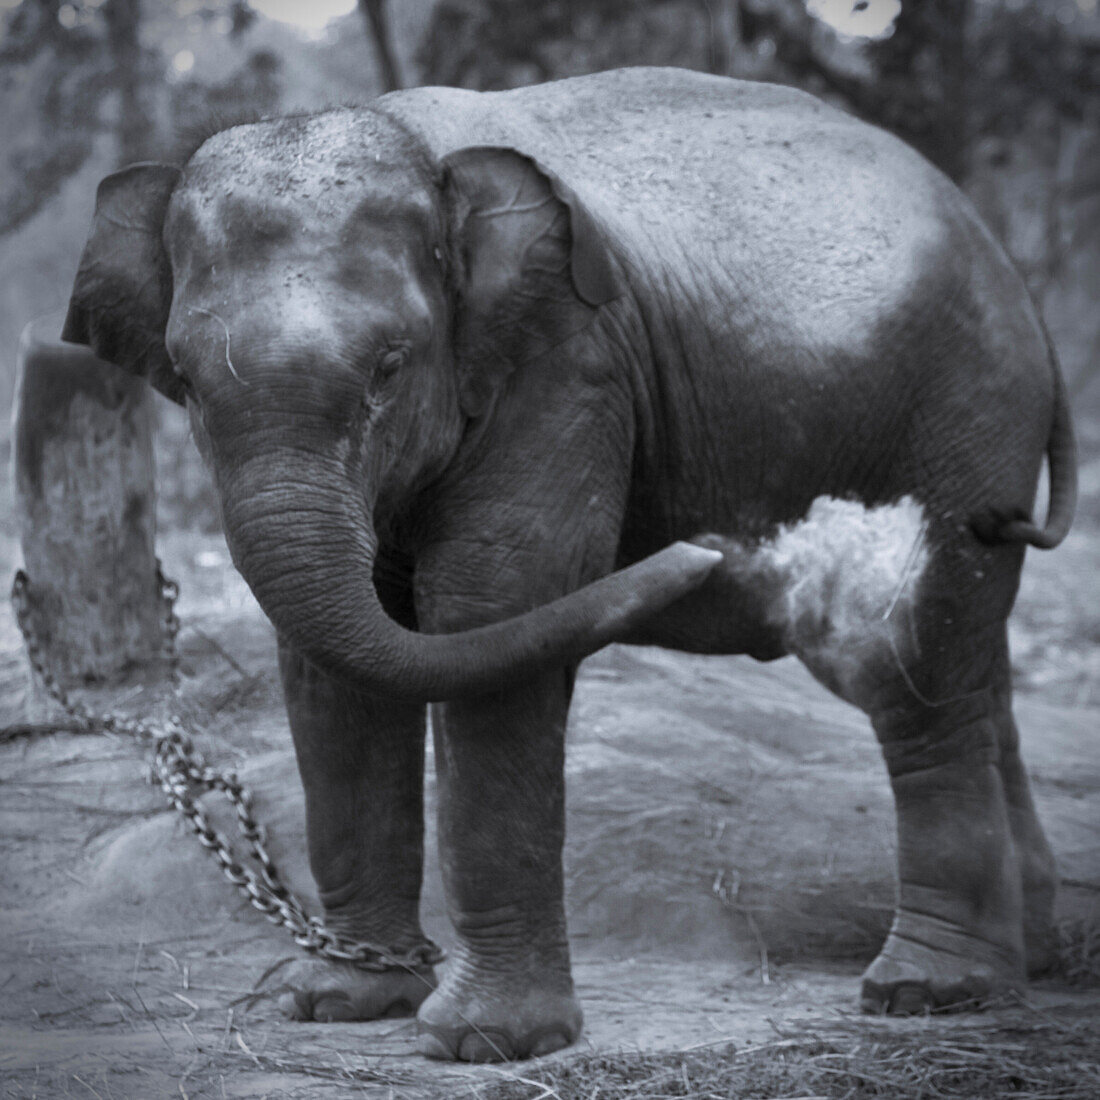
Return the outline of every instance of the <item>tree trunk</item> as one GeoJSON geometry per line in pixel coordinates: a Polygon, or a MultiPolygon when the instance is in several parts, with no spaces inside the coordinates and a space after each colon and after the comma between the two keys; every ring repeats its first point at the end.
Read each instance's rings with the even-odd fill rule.
{"type": "Polygon", "coordinates": [[[141,0],[107,0],[104,11],[113,66],[113,77],[119,100],[116,132],[118,145],[120,166],[146,159],[150,156],[151,122],[142,91],[142,56],[140,38],[141,0]]]}
{"type": "Polygon", "coordinates": [[[878,74],[879,90],[869,90],[864,115],[908,141],[958,184],[966,178],[969,157],[970,127],[968,88],[971,66],[976,62],[967,46],[971,21],[971,0],[926,0],[904,3],[889,37],[870,46],[869,55],[878,74]]]}
{"type": "Polygon", "coordinates": [[[397,90],[403,87],[391,38],[385,8],[385,0],[358,0],[360,10],[365,20],[368,33],[373,43],[380,69],[383,93],[397,90]]]}
{"type": "Polygon", "coordinates": [[[740,0],[703,0],[704,14],[709,22],[710,54],[710,71],[718,75],[731,76],[738,72],[741,52],[743,47],[740,0]]]}
{"type": "Polygon", "coordinates": [[[53,316],[32,323],[24,330],[18,354],[13,443],[16,508],[29,583],[31,627],[50,669],[64,686],[110,682],[134,666],[159,658],[163,650],[163,616],[154,551],[155,499],[149,386],[96,357],[89,349],[57,340],[61,318],[53,316]]]}

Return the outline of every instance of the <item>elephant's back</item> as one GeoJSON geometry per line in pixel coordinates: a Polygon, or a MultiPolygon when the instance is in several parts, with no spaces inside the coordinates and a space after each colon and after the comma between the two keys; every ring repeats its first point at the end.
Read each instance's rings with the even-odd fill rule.
{"type": "Polygon", "coordinates": [[[572,187],[596,218],[634,293],[619,308],[619,320],[643,318],[652,382],[638,389],[640,403],[663,397],[639,421],[646,433],[638,452],[653,456],[650,483],[665,487],[645,500],[646,528],[686,537],[700,530],[753,530],[762,522],[800,518],[815,493],[887,500],[929,486],[980,500],[1026,499],[1049,428],[1053,378],[1042,331],[1021,279],[967,201],[946,177],[900,140],[796,90],[669,69],[631,69],[494,94],[430,88],[386,96],[382,107],[420,133],[435,157],[477,144],[511,146],[529,155],[572,187]],[[707,468],[727,471],[729,491],[716,500],[707,468]],[[674,502],[660,522],[652,522],[656,496],[674,502]]]}
{"type": "Polygon", "coordinates": [[[663,281],[721,325],[715,306],[739,332],[764,308],[774,325],[777,310],[786,314],[793,342],[823,347],[848,344],[902,302],[945,247],[946,211],[958,207],[957,191],[940,173],[900,141],[795,89],[671,69],[637,67],[493,94],[435,87],[395,93],[379,103],[418,132],[436,157],[470,144],[506,145],[532,156],[573,188],[608,231],[609,242],[626,268],[647,289],[663,281]],[[736,302],[723,300],[733,290],[736,302]]]}

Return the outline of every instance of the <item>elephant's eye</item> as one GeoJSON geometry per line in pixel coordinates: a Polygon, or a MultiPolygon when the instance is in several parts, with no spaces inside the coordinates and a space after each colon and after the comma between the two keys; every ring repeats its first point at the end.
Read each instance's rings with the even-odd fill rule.
{"type": "Polygon", "coordinates": [[[409,348],[405,346],[394,346],[385,351],[379,361],[379,372],[382,377],[388,378],[407,363],[409,356],[409,348]]]}

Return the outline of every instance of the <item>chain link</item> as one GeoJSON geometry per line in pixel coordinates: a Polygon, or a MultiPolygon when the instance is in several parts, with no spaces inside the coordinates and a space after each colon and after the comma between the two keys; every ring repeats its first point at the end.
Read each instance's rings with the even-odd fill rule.
{"type": "MultiPolygon", "coordinates": [[[[88,732],[108,732],[129,737],[152,747],[151,781],[159,785],[169,801],[220,866],[224,875],[256,909],[274,924],[285,927],[299,946],[321,957],[371,971],[399,969],[421,971],[442,961],[444,952],[428,939],[403,952],[393,952],[373,943],[349,940],[327,928],[320,918],[309,915],[300,899],[287,887],[268,851],[266,833],[253,814],[251,793],[232,771],[221,772],[210,766],[195,746],[178,713],[161,722],[134,718],[115,710],[98,714],[68,694],[49,667],[32,622],[28,575],[21,569],[14,576],[11,598],[32,669],[49,696],[88,732]],[[259,873],[239,861],[225,836],[212,825],[196,799],[196,792],[220,790],[234,809],[239,830],[259,873]]],[[[181,626],[174,607],[180,590],[177,583],[165,577],[157,561],[157,579],[163,610],[164,641],[163,655],[174,695],[179,698],[180,678],[176,637],[181,626]]]]}
{"type": "Polygon", "coordinates": [[[179,659],[176,641],[180,628],[180,621],[174,608],[180,592],[178,582],[165,576],[159,557],[155,560],[158,591],[161,602],[163,627],[162,640],[162,656],[166,669],[168,679],[174,693],[178,693],[180,685],[179,659]]]}

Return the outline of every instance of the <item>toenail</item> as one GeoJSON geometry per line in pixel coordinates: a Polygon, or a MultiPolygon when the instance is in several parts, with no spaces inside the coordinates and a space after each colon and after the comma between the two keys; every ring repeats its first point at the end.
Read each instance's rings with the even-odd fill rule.
{"type": "Polygon", "coordinates": [[[482,1028],[482,1030],[468,1033],[459,1044],[458,1053],[459,1060],[475,1063],[483,1063],[515,1060],[516,1056],[513,1044],[507,1036],[494,1028],[491,1033],[482,1028]]]}
{"type": "Polygon", "coordinates": [[[343,1021],[354,1017],[354,1011],[350,997],[343,990],[332,990],[317,995],[313,1001],[312,1008],[312,1019],[318,1022],[334,1022],[343,1021]]]}
{"type": "Polygon", "coordinates": [[[891,999],[890,1010],[893,1014],[902,1015],[915,1015],[929,1012],[932,1006],[931,997],[927,989],[919,985],[907,983],[898,986],[891,999]]]}
{"type": "Polygon", "coordinates": [[[279,998],[277,1003],[280,1011],[288,1018],[294,1020],[302,1020],[309,1019],[308,1006],[303,1006],[299,999],[299,994],[293,991],[283,993],[279,998]]]}
{"type": "Polygon", "coordinates": [[[552,1030],[543,1033],[530,1045],[529,1057],[537,1057],[553,1053],[568,1045],[573,1041],[560,1031],[552,1030]]]}
{"type": "Polygon", "coordinates": [[[451,1061],[455,1059],[455,1051],[437,1035],[429,1030],[425,1030],[422,1025],[417,1040],[417,1050],[420,1054],[433,1059],[451,1061]]]}

